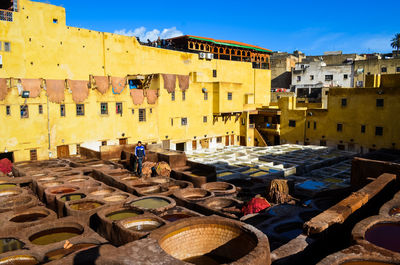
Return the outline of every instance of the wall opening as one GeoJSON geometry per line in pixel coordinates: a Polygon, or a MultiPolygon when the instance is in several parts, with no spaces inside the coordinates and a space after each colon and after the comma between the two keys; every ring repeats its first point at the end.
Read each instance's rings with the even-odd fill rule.
{"type": "Polygon", "coordinates": [[[5,153],[0,153],[0,160],[5,158],[9,159],[13,164],[14,160],[14,156],[13,152],[7,152],[5,153]]]}

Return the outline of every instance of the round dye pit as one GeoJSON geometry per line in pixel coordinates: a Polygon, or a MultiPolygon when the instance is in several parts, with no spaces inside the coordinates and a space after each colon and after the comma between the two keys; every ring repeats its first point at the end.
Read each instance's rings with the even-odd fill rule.
{"type": "Polygon", "coordinates": [[[52,194],[61,194],[70,193],[74,192],[78,190],[78,188],[68,187],[56,187],[49,189],[49,192],[52,194]]]}
{"type": "Polygon", "coordinates": [[[93,201],[81,201],[83,202],[78,202],[70,204],[69,207],[74,210],[81,211],[87,211],[95,209],[102,206],[103,204],[99,202],[93,201]]]}
{"type": "Polygon", "coordinates": [[[109,196],[103,198],[104,201],[109,202],[117,202],[125,200],[129,198],[129,196],[125,194],[118,194],[109,196]]]}
{"type": "Polygon", "coordinates": [[[99,190],[91,192],[90,194],[94,196],[103,196],[111,193],[115,191],[114,189],[99,189],[99,190]]]}
{"type": "Polygon", "coordinates": [[[58,242],[64,241],[71,238],[79,235],[83,233],[83,229],[81,229],[74,227],[60,227],[58,228],[54,228],[42,231],[35,234],[29,237],[29,239],[33,244],[38,245],[47,245],[58,242]]]}
{"type": "Polygon", "coordinates": [[[170,204],[171,203],[167,200],[162,198],[152,197],[151,198],[147,198],[134,201],[130,204],[133,206],[145,209],[156,209],[164,207],[170,204]]]}
{"type": "Polygon", "coordinates": [[[27,195],[28,196],[22,196],[7,198],[1,200],[0,203],[0,209],[10,209],[27,205],[30,203],[33,203],[33,200],[31,196],[27,195]]]}
{"type": "Polygon", "coordinates": [[[25,244],[17,239],[13,238],[0,238],[0,254],[5,252],[18,250],[23,248],[25,244]]]}
{"type": "Polygon", "coordinates": [[[10,219],[11,222],[19,223],[32,222],[40,220],[49,216],[49,212],[45,210],[38,210],[34,211],[27,211],[19,214],[15,216],[10,219]]]}
{"type": "Polygon", "coordinates": [[[169,214],[162,216],[163,219],[168,221],[171,222],[175,222],[175,221],[188,218],[192,217],[194,216],[186,213],[171,213],[173,214],[169,214]]]}
{"type": "Polygon", "coordinates": [[[97,246],[96,244],[86,243],[82,243],[80,244],[76,244],[72,245],[72,247],[67,249],[63,248],[51,251],[47,253],[46,252],[45,259],[47,261],[49,261],[58,260],[72,253],[84,250],[97,246]]]}
{"type": "MultiPolygon", "coordinates": [[[[207,264],[207,265],[231,263],[236,261],[249,254],[257,245],[258,241],[256,236],[249,231],[246,231],[239,226],[235,226],[230,223],[219,220],[219,222],[213,223],[212,218],[208,218],[207,222],[200,219],[196,222],[191,223],[184,220],[175,223],[176,230],[172,231],[169,226],[167,231],[162,229],[157,233],[163,233],[158,241],[162,249],[167,253],[177,259],[194,264],[207,264]]],[[[247,261],[246,264],[260,264],[247,261]]]]}
{"type": "Polygon", "coordinates": [[[400,223],[379,223],[374,225],[366,231],[365,235],[365,239],[371,243],[377,246],[396,252],[400,252],[400,223]]]}
{"type": "Polygon", "coordinates": [[[54,187],[62,185],[64,183],[61,181],[56,181],[52,182],[49,182],[43,183],[43,187],[47,188],[52,187],[54,187]]]}
{"type": "Polygon", "coordinates": [[[168,188],[164,188],[160,186],[149,186],[151,187],[141,188],[139,192],[139,193],[147,195],[153,194],[160,193],[168,191],[168,188]]]}
{"type": "Polygon", "coordinates": [[[8,189],[17,187],[17,184],[9,183],[2,183],[4,184],[0,184],[0,190],[8,189]]]}
{"type": "Polygon", "coordinates": [[[33,257],[28,255],[14,255],[16,256],[11,256],[0,259],[0,265],[34,265],[39,263],[36,258],[33,257]]]}
{"type": "Polygon", "coordinates": [[[138,211],[130,210],[132,209],[124,209],[126,210],[122,210],[110,213],[106,215],[106,217],[113,221],[115,221],[137,216],[140,214],[138,211]]]}
{"type": "Polygon", "coordinates": [[[137,177],[129,176],[128,177],[124,177],[120,179],[123,181],[127,181],[136,180],[139,179],[137,177]]]}
{"type": "Polygon", "coordinates": [[[214,194],[204,189],[198,188],[189,188],[187,189],[179,190],[176,192],[176,196],[182,198],[186,200],[192,201],[196,201],[203,200],[207,198],[213,197],[214,194]]]}
{"type": "Polygon", "coordinates": [[[152,187],[156,185],[153,183],[131,183],[131,186],[137,188],[141,188],[152,187]]]}
{"type": "Polygon", "coordinates": [[[225,182],[211,182],[202,185],[202,188],[213,192],[217,195],[225,195],[229,194],[237,192],[236,191],[236,187],[232,184],[225,182]]]}
{"type": "Polygon", "coordinates": [[[206,206],[210,208],[216,209],[220,209],[234,207],[238,205],[238,203],[234,200],[227,198],[213,198],[211,199],[205,203],[206,206]]]}
{"type": "Polygon", "coordinates": [[[68,201],[73,201],[82,199],[86,197],[86,195],[84,194],[79,193],[77,194],[68,194],[60,197],[60,200],[65,202],[68,201]]]}
{"type": "Polygon", "coordinates": [[[390,209],[389,214],[391,216],[400,217],[400,207],[392,207],[394,208],[390,209]]]}
{"type": "Polygon", "coordinates": [[[68,182],[73,183],[77,183],[87,181],[90,179],[88,178],[75,178],[68,180],[68,182]]]}
{"type": "Polygon", "coordinates": [[[21,193],[21,191],[17,189],[2,189],[4,190],[0,190],[0,197],[8,197],[17,195],[21,193]]]}
{"type": "Polygon", "coordinates": [[[154,230],[158,228],[164,224],[155,219],[150,219],[149,217],[149,219],[129,220],[123,221],[122,226],[128,229],[133,231],[144,232],[149,232],[154,230]]]}
{"type": "Polygon", "coordinates": [[[49,177],[45,177],[38,179],[39,182],[52,181],[56,180],[57,178],[53,176],[47,176],[49,177]]]}

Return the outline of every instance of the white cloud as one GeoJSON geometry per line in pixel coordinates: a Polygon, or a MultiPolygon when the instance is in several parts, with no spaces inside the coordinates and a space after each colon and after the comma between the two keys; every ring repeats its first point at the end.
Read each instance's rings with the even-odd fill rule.
{"type": "Polygon", "coordinates": [[[140,40],[144,42],[148,40],[152,41],[156,40],[159,36],[162,40],[163,39],[171,38],[183,35],[183,33],[175,27],[167,28],[166,28],[161,31],[157,29],[154,29],[149,31],[148,32],[146,28],[142,26],[133,30],[122,29],[120,30],[115,30],[114,33],[117,34],[129,36],[135,36],[140,38],[140,40]]]}

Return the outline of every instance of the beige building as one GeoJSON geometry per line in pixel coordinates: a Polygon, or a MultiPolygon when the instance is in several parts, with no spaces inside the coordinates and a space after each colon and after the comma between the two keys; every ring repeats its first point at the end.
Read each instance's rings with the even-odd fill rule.
{"type": "Polygon", "coordinates": [[[384,57],[377,55],[374,56],[370,56],[366,58],[368,59],[363,60],[355,61],[354,70],[354,87],[365,87],[366,80],[366,76],[376,74],[386,75],[387,74],[400,74],[400,58],[384,57]]]}
{"type": "Polygon", "coordinates": [[[289,89],[291,84],[292,73],[292,69],[294,68],[296,64],[302,61],[306,57],[301,51],[296,51],[292,54],[279,52],[272,54],[271,59],[271,87],[273,90],[280,89],[289,89]]]}

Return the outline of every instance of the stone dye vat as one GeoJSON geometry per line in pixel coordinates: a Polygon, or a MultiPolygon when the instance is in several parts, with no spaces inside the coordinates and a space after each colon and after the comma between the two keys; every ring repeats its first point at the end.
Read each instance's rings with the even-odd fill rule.
{"type": "Polygon", "coordinates": [[[131,207],[142,210],[145,210],[153,212],[161,212],[171,208],[175,207],[176,203],[173,199],[163,196],[146,196],[139,198],[132,201],[127,204],[131,207]]]}
{"type": "Polygon", "coordinates": [[[59,227],[41,231],[30,236],[29,239],[33,244],[38,245],[47,245],[67,240],[71,238],[79,235],[83,233],[83,228],[79,228],[70,226],[65,226],[67,227],[59,227]]]}
{"type": "Polygon", "coordinates": [[[0,185],[0,190],[8,189],[17,187],[17,184],[11,183],[3,183],[1,184],[0,185]]]}
{"type": "Polygon", "coordinates": [[[56,216],[54,212],[44,207],[33,207],[35,208],[31,208],[12,214],[9,218],[9,222],[20,224],[24,226],[32,225],[41,222],[45,219],[48,218],[48,219],[52,218],[56,219],[56,216]]]}
{"type": "Polygon", "coordinates": [[[37,259],[35,257],[27,255],[14,255],[16,256],[11,256],[3,258],[0,259],[0,264],[3,265],[34,265],[39,263],[37,259]]]}
{"type": "Polygon", "coordinates": [[[51,261],[58,260],[67,256],[70,254],[80,251],[89,249],[90,248],[98,246],[96,245],[98,244],[86,243],[78,243],[80,244],[75,244],[71,247],[67,249],[66,248],[62,248],[50,251],[46,253],[44,258],[45,262],[47,261],[51,261]]]}
{"type": "Polygon", "coordinates": [[[198,188],[186,188],[188,189],[178,190],[174,192],[174,196],[179,199],[184,201],[193,202],[203,201],[204,200],[215,196],[214,193],[204,189],[198,188]]]}
{"type": "Polygon", "coordinates": [[[400,223],[378,223],[368,229],[365,234],[365,239],[371,243],[380,247],[396,252],[400,252],[400,223]]]}
{"type": "Polygon", "coordinates": [[[264,264],[270,264],[269,250],[269,246],[267,237],[259,231],[248,225],[223,218],[215,217],[196,218],[184,219],[165,226],[153,232],[150,237],[156,239],[161,247],[166,253],[179,260],[194,264],[228,264],[234,262],[241,264],[264,264]]]}
{"type": "Polygon", "coordinates": [[[127,220],[122,221],[120,224],[125,228],[133,231],[142,232],[149,232],[154,230],[158,228],[164,224],[158,220],[154,218],[133,219],[129,218],[124,218],[127,220]]]}
{"type": "Polygon", "coordinates": [[[120,202],[125,200],[129,198],[129,195],[127,194],[117,194],[113,195],[109,195],[104,197],[103,200],[107,202],[120,202]]]}
{"type": "Polygon", "coordinates": [[[141,214],[141,213],[135,210],[131,209],[124,209],[118,211],[112,212],[106,215],[105,217],[109,219],[109,220],[116,221],[132,217],[135,217],[141,214]]]}
{"type": "Polygon", "coordinates": [[[211,182],[204,184],[200,187],[202,188],[212,192],[216,195],[214,196],[231,196],[236,194],[236,187],[232,184],[225,182],[211,182]]]}
{"type": "Polygon", "coordinates": [[[34,197],[30,195],[23,195],[19,196],[7,197],[0,200],[0,213],[5,212],[11,210],[20,210],[32,207],[37,205],[38,204],[38,200],[34,197]]]}
{"type": "Polygon", "coordinates": [[[0,238],[0,254],[3,253],[11,251],[13,251],[21,249],[25,246],[25,243],[15,238],[0,238]]]}
{"type": "Polygon", "coordinates": [[[174,222],[179,220],[194,217],[198,217],[203,215],[185,208],[184,207],[176,206],[176,207],[170,210],[168,210],[161,214],[160,215],[161,218],[169,222],[174,222]]]}
{"type": "Polygon", "coordinates": [[[67,194],[60,197],[59,200],[65,202],[69,201],[73,201],[82,199],[86,197],[86,195],[82,193],[74,193],[72,194],[67,194]]]}
{"type": "Polygon", "coordinates": [[[70,209],[77,211],[89,211],[97,208],[102,206],[104,204],[102,203],[97,201],[91,200],[84,200],[76,202],[71,202],[68,204],[67,204],[70,209]]]}

